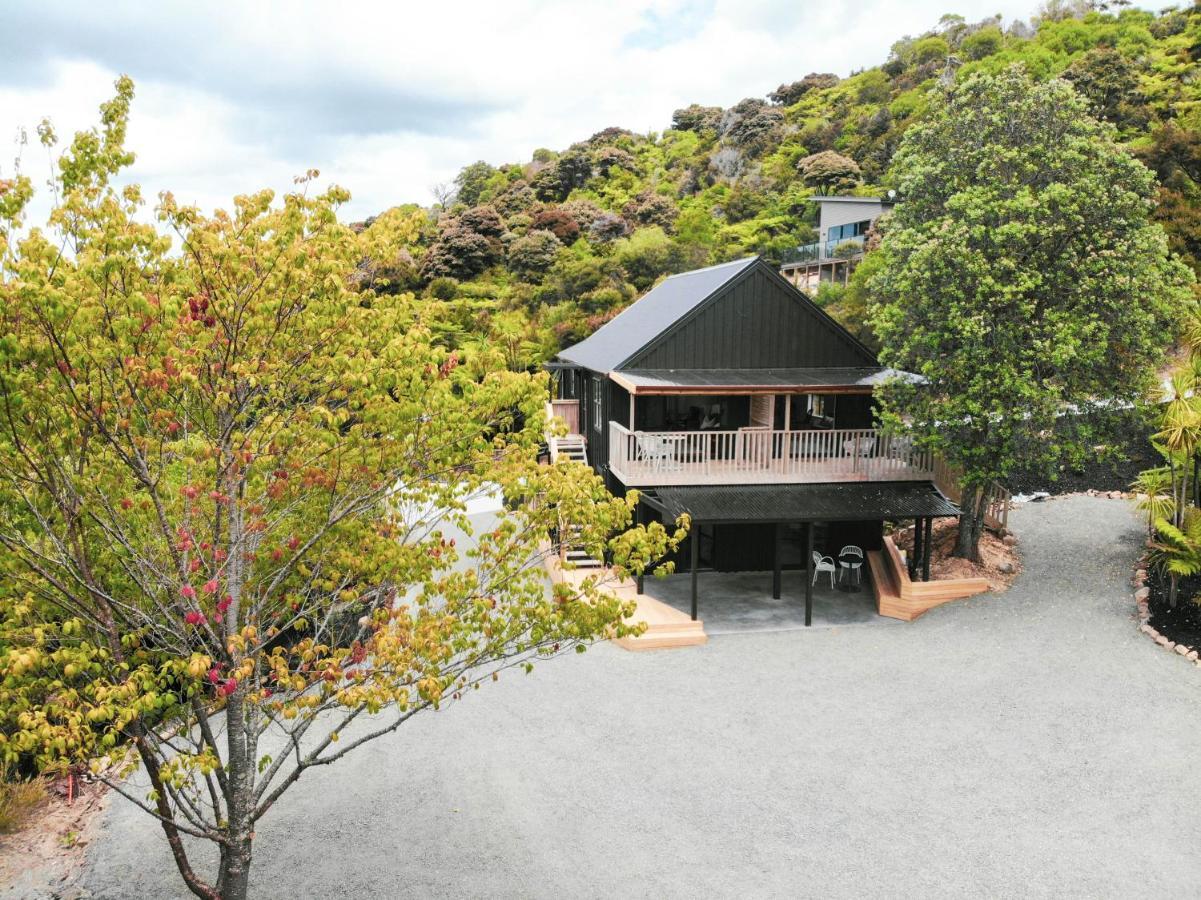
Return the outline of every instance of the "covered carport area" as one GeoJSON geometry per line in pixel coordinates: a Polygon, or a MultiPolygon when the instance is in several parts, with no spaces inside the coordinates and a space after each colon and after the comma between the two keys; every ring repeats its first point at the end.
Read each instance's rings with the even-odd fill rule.
{"type": "MultiPolygon", "coordinates": [[[[929,580],[931,521],[937,517],[958,517],[961,511],[930,483],[913,481],[818,484],[794,484],[720,485],[664,487],[643,493],[639,501],[670,522],[687,515],[694,533],[703,525],[772,525],[774,537],[771,596],[780,600],[783,577],[780,547],[783,527],[792,524],[806,524],[807,545],[804,557],[807,567],[813,558],[815,525],[858,521],[913,520],[915,551],[908,561],[910,577],[929,580]]],[[[689,540],[690,614],[694,621],[698,619],[699,540],[689,540]]],[[[812,626],[813,598],[813,578],[805,577],[805,626],[812,626]]],[[[639,578],[639,592],[644,588],[639,578]]]]}

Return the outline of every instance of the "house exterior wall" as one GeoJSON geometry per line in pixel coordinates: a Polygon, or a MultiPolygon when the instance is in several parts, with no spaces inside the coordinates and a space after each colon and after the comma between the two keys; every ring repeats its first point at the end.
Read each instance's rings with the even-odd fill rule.
{"type": "Polygon", "coordinates": [[[609,437],[608,421],[615,421],[629,428],[629,393],[608,379],[606,375],[585,370],[574,370],[573,375],[579,391],[580,415],[580,429],[586,440],[586,454],[589,465],[597,472],[606,477],[612,489],[613,479],[608,479],[609,437]]]}
{"type": "Polygon", "coordinates": [[[751,368],[852,366],[877,365],[874,357],[774,271],[765,266],[756,266],[744,277],[734,281],[695,314],[623,365],[623,369],[652,368],[751,368]]]}
{"type": "Polygon", "coordinates": [[[822,203],[820,208],[819,229],[819,241],[824,245],[827,240],[828,231],[832,227],[876,218],[883,212],[883,204],[878,201],[873,202],[868,201],[862,203],[850,202],[822,203]]]}

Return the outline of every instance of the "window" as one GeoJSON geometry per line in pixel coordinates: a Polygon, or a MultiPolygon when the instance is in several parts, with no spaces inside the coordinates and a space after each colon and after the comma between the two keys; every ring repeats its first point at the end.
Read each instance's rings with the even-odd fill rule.
{"type": "Polygon", "coordinates": [[[603,383],[598,379],[593,378],[591,382],[591,417],[592,429],[597,435],[601,434],[603,430],[602,413],[602,397],[603,383]]]}
{"type": "Polygon", "coordinates": [[[851,239],[865,235],[869,231],[871,224],[871,220],[863,220],[858,222],[835,226],[830,227],[827,232],[827,242],[834,242],[851,239]]]}

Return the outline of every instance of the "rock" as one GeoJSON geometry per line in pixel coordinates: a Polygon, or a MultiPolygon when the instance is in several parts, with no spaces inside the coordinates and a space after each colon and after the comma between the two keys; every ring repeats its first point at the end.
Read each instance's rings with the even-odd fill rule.
{"type": "Polygon", "coordinates": [[[1011,533],[1006,533],[1002,539],[1002,542],[1007,546],[1011,547],[1017,544],[1017,536],[1011,533]]]}
{"type": "Polygon", "coordinates": [[[1140,586],[1146,583],[1147,577],[1147,573],[1145,569],[1140,569],[1136,571],[1134,578],[1134,583],[1136,586],[1140,586]]]}
{"type": "Polygon", "coordinates": [[[1191,649],[1183,644],[1177,644],[1174,649],[1178,654],[1183,656],[1187,656],[1191,649]]]}
{"type": "Polygon", "coordinates": [[[1148,624],[1145,623],[1140,626],[1140,631],[1153,636],[1157,634],[1154,628],[1153,628],[1148,624]]]}
{"type": "Polygon", "coordinates": [[[1142,602],[1148,599],[1150,594],[1150,588],[1143,586],[1134,592],[1135,601],[1142,602]]]}
{"type": "Polygon", "coordinates": [[[1171,641],[1166,637],[1161,634],[1156,633],[1155,638],[1156,642],[1162,646],[1167,646],[1171,641]]]}
{"type": "Polygon", "coordinates": [[[1185,657],[1191,661],[1197,661],[1201,655],[1195,650],[1191,650],[1185,657]]]}
{"type": "Polygon", "coordinates": [[[998,565],[997,569],[1000,574],[1012,574],[1015,570],[1014,565],[1008,561],[1004,561],[998,565]]]}

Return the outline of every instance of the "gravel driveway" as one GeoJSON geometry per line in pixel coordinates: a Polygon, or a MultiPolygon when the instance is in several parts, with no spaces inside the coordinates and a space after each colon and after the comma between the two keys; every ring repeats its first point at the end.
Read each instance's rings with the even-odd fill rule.
{"type": "MultiPolygon", "coordinates": [[[[329,770],[310,772],[259,827],[253,883],[258,898],[409,897],[1157,897],[1201,892],[1201,671],[1156,647],[1135,629],[1128,580],[1141,533],[1125,502],[1078,497],[1025,506],[1012,514],[1026,570],[1011,591],[941,607],[905,627],[861,627],[719,636],[702,648],[633,654],[606,645],[501,682],[444,713],[419,718],[329,770]]],[[[109,811],[82,882],[86,895],[117,898],[185,897],[156,824],[118,800],[109,811]]]]}

